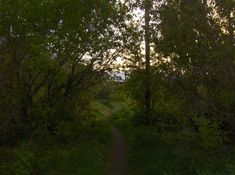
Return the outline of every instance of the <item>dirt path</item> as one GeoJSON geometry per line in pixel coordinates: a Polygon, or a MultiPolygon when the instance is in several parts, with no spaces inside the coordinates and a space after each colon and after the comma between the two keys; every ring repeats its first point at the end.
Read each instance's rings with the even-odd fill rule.
{"type": "Polygon", "coordinates": [[[121,132],[117,129],[113,127],[112,126],[113,144],[110,153],[108,161],[108,168],[107,175],[125,175],[126,173],[127,154],[127,143],[121,132]]]}

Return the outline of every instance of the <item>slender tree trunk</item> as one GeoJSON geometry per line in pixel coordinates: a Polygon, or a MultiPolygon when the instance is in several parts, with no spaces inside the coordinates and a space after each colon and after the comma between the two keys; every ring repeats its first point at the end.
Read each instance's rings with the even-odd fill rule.
{"type": "Polygon", "coordinates": [[[233,21],[232,12],[232,8],[229,8],[227,11],[228,26],[229,38],[229,45],[230,49],[228,57],[229,58],[228,62],[229,60],[229,69],[231,77],[231,82],[234,82],[235,74],[234,68],[234,64],[233,64],[235,60],[234,59],[233,48],[234,50],[234,32],[233,21]]]}
{"type": "Polygon", "coordinates": [[[145,77],[145,111],[147,115],[148,115],[151,109],[151,87],[150,64],[150,29],[149,25],[150,21],[150,0],[144,0],[145,16],[145,72],[146,76],[145,77]]]}
{"type": "Polygon", "coordinates": [[[229,9],[227,13],[229,14],[227,14],[228,18],[228,28],[229,36],[230,44],[233,45],[234,41],[234,32],[233,25],[232,16],[231,12],[232,14],[232,9],[229,9]]]}

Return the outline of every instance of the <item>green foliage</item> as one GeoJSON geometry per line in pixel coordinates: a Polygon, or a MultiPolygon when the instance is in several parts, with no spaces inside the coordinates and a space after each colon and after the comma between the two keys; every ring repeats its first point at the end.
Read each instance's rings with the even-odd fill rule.
{"type": "MultiPolygon", "coordinates": [[[[221,152],[216,155],[208,154],[208,150],[204,150],[194,144],[194,148],[190,147],[185,147],[185,144],[179,140],[173,142],[171,137],[170,141],[165,141],[165,137],[161,134],[160,135],[157,127],[138,127],[126,128],[126,132],[128,137],[129,143],[129,148],[130,152],[129,155],[129,159],[128,174],[132,175],[142,175],[147,174],[152,175],[159,174],[174,175],[172,174],[179,175],[183,174],[198,175],[202,174],[211,175],[216,174],[221,175],[225,175],[227,174],[232,175],[234,172],[234,150],[227,150],[227,152],[221,152]]],[[[177,137],[176,133],[172,133],[172,137],[176,137],[177,137]]]]}
{"type": "MultiPolygon", "coordinates": [[[[132,160],[133,166],[129,174],[171,174],[175,172],[183,174],[216,174],[216,161],[204,166],[203,163],[211,159],[206,156],[201,156],[197,151],[212,153],[223,145],[226,138],[231,138],[235,131],[235,68],[234,64],[235,56],[235,47],[234,32],[235,20],[234,15],[235,5],[233,1],[212,0],[211,4],[207,1],[180,0],[144,1],[134,0],[129,2],[116,0],[42,0],[38,1],[20,0],[1,0],[0,6],[0,145],[14,146],[13,157],[0,166],[0,174],[4,174],[8,168],[10,174],[102,174],[99,168],[103,166],[104,145],[108,144],[109,130],[103,120],[110,121],[124,129],[133,129],[132,121],[139,125],[147,124],[149,128],[143,128],[143,133],[135,131],[131,137],[132,160]],[[106,79],[114,67],[113,62],[119,58],[124,58],[124,64],[120,70],[124,67],[129,74],[126,84],[106,79]],[[149,2],[150,31],[142,23],[141,15],[134,16],[140,9],[148,11],[146,4],[149,2]],[[149,38],[151,48],[149,53],[151,57],[151,66],[146,66],[149,62],[143,59],[143,43],[145,39],[147,48],[149,38]],[[43,142],[47,148],[39,148],[34,145],[34,150],[29,146],[17,147],[22,140],[39,143],[43,142]],[[150,109],[146,110],[146,100],[150,99],[150,109]],[[87,165],[94,166],[95,170],[87,169],[87,165]],[[90,138],[95,138],[95,140],[82,144],[90,138]],[[152,93],[144,93],[147,88],[152,93]],[[54,146],[57,142],[62,148],[54,146]],[[139,166],[140,161],[144,167],[139,166]],[[80,162],[78,168],[76,162],[80,162]],[[80,151],[85,150],[87,154],[80,151]],[[92,156],[96,157],[91,161],[92,156]]],[[[234,160],[232,158],[227,167],[218,163],[222,168],[221,174],[234,171],[234,160]]],[[[146,14],[146,23],[148,18],[146,14]]]]}
{"type": "Polygon", "coordinates": [[[207,149],[216,148],[222,146],[224,140],[222,139],[224,138],[223,135],[220,130],[220,123],[216,121],[212,121],[203,117],[200,117],[195,119],[196,121],[196,123],[199,127],[199,143],[202,144],[203,147],[207,149]]]}
{"type": "Polygon", "coordinates": [[[2,155],[0,159],[0,173],[4,175],[23,175],[32,174],[51,175],[56,174],[60,175],[67,174],[75,174],[84,175],[88,174],[93,175],[103,175],[105,171],[106,166],[106,160],[111,142],[111,138],[110,129],[106,123],[99,122],[92,128],[85,128],[90,131],[85,134],[75,131],[80,127],[73,128],[70,126],[74,126],[72,122],[65,122],[61,124],[61,128],[63,127],[62,133],[64,137],[60,137],[60,139],[56,136],[52,137],[46,136],[41,140],[35,139],[29,140],[31,141],[26,141],[19,146],[15,148],[0,148],[0,154],[2,155]],[[75,132],[77,133],[75,138],[75,132]],[[65,138],[67,140],[62,140],[65,138]]]}
{"type": "MultiPolygon", "coordinates": [[[[138,27],[131,30],[132,35],[129,43],[136,47],[133,50],[131,46],[125,48],[130,52],[131,58],[127,57],[126,62],[131,61],[132,66],[128,67],[130,74],[126,86],[129,95],[136,103],[136,118],[133,120],[139,124],[149,124],[157,126],[160,132],[169,132],[179,136],[183,140],[188,143],[202,146],[206,149],[219,148],[222,144],[224,140],[224,134],[228,133],[227,135],[234,133],[234,95],[234,77],[235,73],[234,64],[234,36],[233,27],[235,23],[233,16],[234,7],[234,3],[226,1],[221,1],[213,0],[214,4],[204,1],[167,0],[162,2],[151,1],[151,30],[150,39],[152,48],[151,53],[151,111],[146,112],[144,108],[145,100],[145,79],[146,71],[144,68],[143,55],[139,54],[142,50],[137,46],[132,43],[133,39],[137,44],[142,35],[144,28],[138,27]],[[139,37],[134,34],[139,32],[139,37]]],[[[141,1],[135,5],[142,9],[141,1]]],[[[134,23],[129,26],[137,25],[134,23]]]]}
{"type": "Polygon", "coordinates": [[[78,129],[79,127],[77,123],[69,121],[67,122],[64,121],[60,122],[58,126],[56,135],[58,138],[59,139],[65,142],[73,141],[74,140],[78,137],[79,131],[78,129]]]}
{"type": "MultiPolygon", "coordinates": [[[[159,23],[159,29],[162,35],[159,39],[158,37],[155,42],[157,51],[160,53],[163,59],[159,58],[162,66],[159,71],[166,71],[165,74],[167,83],[179,89],[175,90],[177,95],[187,103],[183,105],[188,107],[188,113],[194,112],[199,115],[203,113],[206,120],[211,120],[226,121],[225,116],[231,116],[232,106],[233,102],[232,97],[234,91],[230,88],[234,83],[231,77],[233,76],[233,67],[228,71],[228,64],[232,64],[231,60],[227,57],[233,58],[235,56],[229,53],[229,49],[225,51],[224,43],[229,43],[229,38],[225,37],[226,34],[224,33],[219,21],[223,19],[215,17],[213,14],[218,12],[220,9],[214,8],[217,12],[214,12],[212,7],[206,2],[193,1],[189,3],[183,0],[179,3],[169,0],[168,3],[161,6],[159,16],[160,14],[161,23],[159,23]],[[168,57],[170,62],[163,60],[168,57]],[[229,55],[224,56],[224,51],[229,55]],[[228,78],[222,78],[223,76],[228,78]]],[[[228,2],[220,2],[220,5],[224,5],[228,2]]],[[[227,48],[232,48],[231,42],[228,47],[227,48]]],[[[231,19],[230,23],[235,23],[231,19]]],[[[232,5],[230,9],[234,9],[232,5]]],[[[230,29],[224,29],[228,31],[230,29]]]]}
{"type": "Polygon", "coordinates": [[[219,92],[217,92],[217,96],[216,94],[218,102],[220,102],[222,106],[223,106],[228,109],[229,109],[233,108],[235,95],[235,92],[230,90],[219,89],[219,92]]]}
{"type": "Polygon", "coordinates": [[[137,103],[139,108],[143,108],[144,96],[143,94],[144,90],[144,81],[143,83],[144,77],[144,72],[142,70],[138,70],[134,72],[130,75],[130,76],[127,82],[126,83],[126,87],[128,94],[129,95],[134,99],[135,99],[137,103]]]}
{"type": "MultiPolygon", "coordinates": [[[[112,62],[119,55],[118,51],[121,46],[117,31],[121,31],[124,24],[122,17],[126,10],[121,8],[122,4],[115,1],[91,0],[85,2],[83,1],[64,0],[52,1],[44,0],[40,1],[15,0],[17,1],[5,1],[1,3],[0,14],[0,21],[1,25],[0,34],[0,78],[2,83],[0,85],[0,120],[3,126],[0,126],[1,133],[9,131],[15,127],[21,128],[24,136],[31,137],[31,132],[41,127],[47,128],[50,133],[55,133],[56,125],[62,121],[74,119],[77,114],[81,121],[86,117],[82,113],[86,112],[96,93],[96,85],[101,82],[103,78],[109,70],[112,62]],[[110,55],[110,50],[115,50],[116,52],[110,55]]],[[[23,138],[19,135],[13,138],[10,136],[5,140],[11,140],[23,138]]]]}
{"type": "Polygon", "coordinates": [[[16,160],[10,167],[9,174],[20,175],[31,175],[33,173],[35,164],[35,157],[34,153],[33,153],[26,148],[24,147],[20,147],[22,148],[17,149],[15,153],[16,159],[16,160]]]}

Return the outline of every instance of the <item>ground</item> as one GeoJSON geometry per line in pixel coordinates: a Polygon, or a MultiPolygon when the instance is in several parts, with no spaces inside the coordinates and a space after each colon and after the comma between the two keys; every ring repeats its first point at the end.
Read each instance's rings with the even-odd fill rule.
{"type": "Polygon", "coordinates": [[[108,173],[106,174],[111,175],[126,175],[127,157],[127,142],[122,133],[117,129],[113,127],[112,128],[112,132],[113,142],[110,153],[108,161],[108,167],[107,169],[108,173]]]}
{"type": "Polygon", "coordinates": [[[92,127],[93,128],[88,130],[84,129],[80,130],[83,134],[75,140],[61,140],[61,138],[52,137],[48,136],[43,138],[40,142],[30,141],[25,141],[15,148],[5,147],[0,147],[0,174],[3,175],[94,175],[185,175],[231,175],[235,174],[235,150],[231,148],[208,154],[210,151],[202,151],[198,148],[193,148],[184,143],[167,141],[163,134],[159,133],[157,127],[141,126],[134,126],[129,117],[131,116],[130,112],[129,105],[122,101],[113,100],[107,101],[97,101],[94,105],[100,112],[100,116],[92,127]]]}

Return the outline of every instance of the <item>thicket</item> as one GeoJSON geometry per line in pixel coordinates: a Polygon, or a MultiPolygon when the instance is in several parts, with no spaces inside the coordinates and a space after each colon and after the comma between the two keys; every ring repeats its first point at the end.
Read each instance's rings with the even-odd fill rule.
{"type": "Polygon", "coordinates": [[[231,1],[219,1],[215,0],[209,1],[166,0],[161,2],[153,1],[149,1],[151,4],[150,38],[151,42],[151,77],[146,77],[146,70],[144,68],[145,61],[141,52],[143,38],[134,34],[144,32],[144,27],[142,30],[134,24],[130,27],[130,33],[133,33],[130,40],[136,42],[135,48],[129,47],[128,52],[136,62],[127,57],[126,62],[130,71],[129,79],[126,88],[130,96],[137,101],[136,106],[137,116],[134,121],[140,124],[146,123],[157,126],[161,132],[166,133],[168,138],[185,141],[207,148],[216,148],[224,143],[229,143],[234,139],[235,113],[235,79],[234,24],[235,24],[234,15],[235,4],[231,1]],[[145,79],[151,78],[151,112],[147,116],[144,108],[145,96],[145,79]]]}
{"type": "MultiPolygon", "coordinates": [[[[119,30],[123,27],[123,14],[125,10],[121,3],[113,1],[94,0],[84,1],[63,0],[53,1],[44,0],[40,1],[16,0],[13,1],[3,0],[0,3],[0,113],[0,140],[1,144],[15,145],[19,141],[26,138],[33,138],[39,135],[46,133],[54,135],[65,130],[69,127],[79,127],[91,119],[90,105],[97,93],[97,84],[100,83],[110,70],[110,65],[118,55],[118,50],[121,45],[118,40],[120,34],[119,30]],[[67,126],[70,121],[73,126],[67,126]]],[[[72,131],[64,131],[64,136],[67,137],[72,131]]]]}

